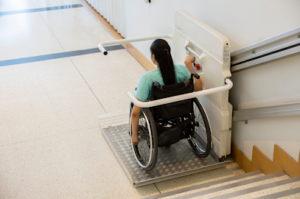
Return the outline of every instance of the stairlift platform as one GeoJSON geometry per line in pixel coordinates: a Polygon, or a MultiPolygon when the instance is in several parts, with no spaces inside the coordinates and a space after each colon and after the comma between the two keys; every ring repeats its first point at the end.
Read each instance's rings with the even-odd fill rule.
{"type": "Polygon", "coordinates": [[[129,113],[125,112],[120,114],[112,114],[105,116],[106,115],[100,117],[100,121],[103,135],[129,180],[134,187],[138,187],[172,179],[205,171],[214,169],[225,166],[226,162],[219,162],[219,158],[212,152],[208,157],[201,159],[195,155],[187,140],[182,140],[168,147],[159,148],[158,156],[156,166],[152,171],[145,171],[138,165],[133,154],[132,149],[130,144],[131,140],[128,133],[129,129],[128,121],[129,113]]]}

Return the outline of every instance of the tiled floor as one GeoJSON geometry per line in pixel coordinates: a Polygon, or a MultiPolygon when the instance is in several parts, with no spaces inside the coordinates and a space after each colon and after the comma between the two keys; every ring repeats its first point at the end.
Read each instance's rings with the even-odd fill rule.
{"type": "MultiPolygon", "coordinates": [[[[133,91],[145,69],[123,49],[109,52],[109,56],[105,56],[100,53],[6,66],[0,67],[0,199],[85,198],[140,198],[194,184],[214,178],[235,175],[238,167],[222,169],[214,173],[208,172],[138,188],[133,188],[126,177],[110,149],[102,136],[99,126],[98,115],[118,111],[127,110],[129,101],[125,91],[133,91]]],[[[114,39],[98,21],[83,7],[77,8],[0,16],[0,61],[69,51],[96,48],[100,41],[114,39]]],[[[0,12],[74,4],[78,4],[78,0],[0,0],[0,12]]]]}

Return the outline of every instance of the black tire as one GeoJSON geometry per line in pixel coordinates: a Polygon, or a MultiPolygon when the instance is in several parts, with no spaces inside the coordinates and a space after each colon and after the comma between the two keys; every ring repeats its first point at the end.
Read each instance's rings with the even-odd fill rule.
{"type": "MultiPolygon", "coordinates": [[[[148,171],[152,170],[155,166],[157,161],[158,149],[158,143],[156,127],[152,113],[149,108],[142,108],[140,119],[139,118],[138,132],[140,140],[138,145],[133,145],[130,138],[130,141],[132,147],[133,153],[137,162],[143,169],[148,171]]],[[[129,123],[130,131],[130,136],[131,138],[131,109],[130,111],[129,123]]]]}
{"type": "Polygon", "coordinates": [[[207,157],[210,153],[211,149],[211,131],[209,123],[209,121],[205,112],[205,111],[197,98],[195,98],[193,102],[193,110],[195,117],[195,122],[198,123],[198,126],[191,127],[193,128],[193,133],[190,134],[188,140],[190,145],[198,157],[203,158],[207,157]]]}

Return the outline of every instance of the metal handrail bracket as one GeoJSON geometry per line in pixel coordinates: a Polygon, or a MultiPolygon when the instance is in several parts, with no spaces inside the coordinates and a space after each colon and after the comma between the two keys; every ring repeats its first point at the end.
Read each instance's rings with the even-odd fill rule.
{"type": "Polygon", "coordinates": [[[173,39],[173,35],[167,34],[165,35],[158,35],[154,36],[142,37],[127,39],[114,40],[110,41],[105,41],[98,44],[98,47],[101,52],[103,52],[104,55],[106,55],[109,53],[105,50],[104,46],[115,45],[126,43],[132,42],[143,41],[157,39],[162,38],[173,39]]]}

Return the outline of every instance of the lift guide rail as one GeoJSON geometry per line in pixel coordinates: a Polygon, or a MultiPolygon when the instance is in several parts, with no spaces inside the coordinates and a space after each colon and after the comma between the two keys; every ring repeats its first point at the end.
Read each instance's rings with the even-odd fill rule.
{"type": "Polygon", "coordinates": [[[197,61],[201,66],[201,71],[197,71],[200,77],[204,89],[205,90],[148,102],[141,102],[136,99],[132,93],[126,92],[134,104],[141,107],[151,107],[197,97],[204,108],[211,125],[212,139],[212,153],[206,158],[201,159],[195,156],[187,145],[186,140],[182,140],[167,149],[159,148],[159,154],[156,166],[151,172],[142,170],[136,162],[130,144],[129,128],[128,124],[129,118],[129,112],[113,116],[109,115],[101,117],[100,121],[104,137],[111,148],[127,176],[134,186],[142,186],[148,184],[187,175],[212,169],[225,165],[224,161],[219,163],[219,159],[231,153],[231,129],[232,107],[228,100],[229,90],[233,85],[230,79],[231,74],[230,69],[230,44],[228,39],[187,12],[182,10],[175,13],[175,27],[173,35],[161,35],[101,42],[98,46],[100,50],[104,55],[108,54],[104,46],[163,38],[172,39],[174,53],[173,58],[175,64],[183,64],[187,54],[195,56],[197,61]],[[191,161],[191,165],[186,163],[191,161]]]}

